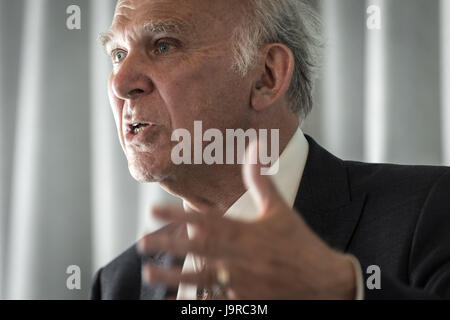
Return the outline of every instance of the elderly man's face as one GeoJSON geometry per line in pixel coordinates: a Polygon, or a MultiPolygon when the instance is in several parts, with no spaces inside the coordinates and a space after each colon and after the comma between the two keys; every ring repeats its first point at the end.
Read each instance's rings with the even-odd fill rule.
{"type": "Polygon", "coordinates": [[[238,14],[240,0],[124,0],[118,4],[106,49],[111,56],[114,65],[109,84],[109,95],[121,143],[128,160],[130,171],[135,179],[143,182],[158,181],[176,177],[178,171],[189,169],[185,167],[175,167],[171,160],[171,151],[176,142],[171,142],[171,136],[174,129],[183,128],[189,130],[193,138],[194,120],[203,121],[203,129],[216,128],[223,130],[227,128],[245,128],[250,105],[251,81],[232,71],[232,66],[234,62],[232,34],[240,18],[238,14]]]}

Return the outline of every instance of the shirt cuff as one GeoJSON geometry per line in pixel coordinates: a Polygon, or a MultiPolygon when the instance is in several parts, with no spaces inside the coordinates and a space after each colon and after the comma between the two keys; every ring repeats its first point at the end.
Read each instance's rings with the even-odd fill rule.
{"type": "Polygon", "coordinates": [[[364,300],[364,281],[362,273],[362,269],[360,264],[358,260],[355,256],[349,254],[347,255],[352,263],[354,270],[356,281],[356,294],[354,300],[364,300]]]}

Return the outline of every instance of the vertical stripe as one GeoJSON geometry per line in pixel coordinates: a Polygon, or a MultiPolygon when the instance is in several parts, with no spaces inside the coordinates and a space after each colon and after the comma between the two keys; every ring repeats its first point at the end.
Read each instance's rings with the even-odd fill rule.
{"type": "Polygon", "coordinates": [[[22,51],[18,102],[17,109],[16,127],[12,189],[11,216],[9,228],[10,232],[7,263],[7,285],[6,299],[26,299],[30,297],[34,281],[33,270],[39,254],[35,248],[36,243],[37,223],[36,208],[39,200],[40,188],[37,178],[39,170],[40,147],[42,142],[41,136],[40,117],[42,94],[42,85],[40,80],[42,75],[42,62],[44,50],[42,37],[45,36],[44,27],[46,17],[45,0],[27,0],[25,4],[25,23],[22,48],[28,48],[22,51]]]}
{"type": "Polygon", "coordinates": [[[441,15],[440,19],[441,27],[441,98],[441,110],[442,116],[441,115],[442,140],[442,160],[444,165],[450,166],[450,22],[449,18],[450,16],[450,0],[440,0],[441,9],[440,11],[441,15]]]}
{"type": "MultiPolygon", "coordinates": [[[[365,106],[365,124],[364,128],[365,142],[365,160],[369,162],[383,162],[386,157],[386,102],[385,97],[386,93],[385,64],[385,36],[387,19],[385,14],[386,6],[384,0],[367,0],[367,8],[374,5],[381,9],[381,29],[370,29],[367,25],[366,42],[366,84],[365,93],[366,97],[365,106]]],[[[368,19],[371,15],[367,14],[368,19]]]]}

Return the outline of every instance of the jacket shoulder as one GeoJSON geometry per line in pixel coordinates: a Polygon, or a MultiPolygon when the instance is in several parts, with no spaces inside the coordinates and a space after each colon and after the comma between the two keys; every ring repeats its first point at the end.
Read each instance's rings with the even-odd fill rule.
{"type": "Polygon", "coordinates": [[[427,194],[435,183],[442,177],[450,174],[450,168],[442,166],[424,166],[406,165],[384,164],[375,164],[350,161],[344,161],[344,165],[347,170],[352,193],[367,192],[373,195],[379,194],[384,196],[388,193],[399,196],[420,193],[427,194]]]}
{"type": "Polygon", "coordinates": [[[98,271],[95,277],[91,292],[91,299],[112,300],[125,300],[129,299],[134,300],[139,299],[141,284],[141,258],[138,253],[136,243],[98,271]]]}

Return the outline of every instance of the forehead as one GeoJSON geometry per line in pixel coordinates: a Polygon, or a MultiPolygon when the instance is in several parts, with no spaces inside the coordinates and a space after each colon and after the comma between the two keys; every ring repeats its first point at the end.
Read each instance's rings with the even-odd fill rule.
{"type": "Polygon", "coordinates": [[[230,23],[236,22],[236,15],[232,15],[233,10],[240,1],[230,0],[120,0],[117,4],[112,26],[110,30],[111,33],[126,33],[134,31],[149,23],[154,23],[175,29],[170,31],[189,31],[194,32],[201,28],[203,29],[207,28],[211,31],[225,27],[230,23]]]}

